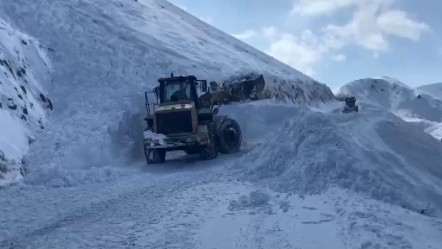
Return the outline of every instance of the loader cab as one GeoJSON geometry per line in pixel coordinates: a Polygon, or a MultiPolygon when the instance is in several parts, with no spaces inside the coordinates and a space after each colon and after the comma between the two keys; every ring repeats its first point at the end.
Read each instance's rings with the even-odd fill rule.
{"type": "Polygon", "coordinates": [[[151,104],[145,92],[147,115],[146,119],[147,125],[147,129],[167,135],[190,133],[195,134],[198,130],[198,126],[213,121],[213,115],[210,109],[210,101],[201,101],[208,98],[200,98],[207,95],[207,80],[198,80],[194,75],[186,76],[180,76],[174,77],[172,73],[171,77],[163,78],[158,79],[159,85],[155,87],[153,92],[156,98],[156,104],[151,104]],[[198,95],[205,92],[206,94],[198,95]]]}
{"type": "Polygon", "coordinates": [[[166,78],[162,78],[158,79],[159,85],[155,90],[160,105],[166,105],[176,103],[187,103],[194,102],[198,110],[198,102],[199,97],[198,93],[198,89],[202,92],[207,92],[207,81],[203,80],[198,80],[194,75],[188,76],[180,76],[174,77],[172,74],[172,77],[166,78]]]}

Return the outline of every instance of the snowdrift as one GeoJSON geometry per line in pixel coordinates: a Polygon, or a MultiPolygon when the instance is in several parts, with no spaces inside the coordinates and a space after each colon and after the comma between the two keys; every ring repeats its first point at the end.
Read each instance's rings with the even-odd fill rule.
{"type": "Polygon", "coordinates": [[[335,186],[357,192],[365,196],[404,207],[414,211],[429,210],[433,215],[442,214],[442,190],[439,184],[442,180],[442,144],[420,129],[375,106],[366,106],[362,112],[357,114],[341,114],[340,109],[315,112],[310,109],[301,108],[291,112],[291,117],[281,121],[281,126],[273,126],[274,132],[268,134],[266,138],[232,166],[233,169],[239,169],[242,173],[242,179],[269,184],[279,191],[304,195],[322,193],[335,186]]]}
{"type": "Polygon", "coordinates": [[[41,0],[37,2],[18,0],[0,2],[0,14],[10,22],[34,36],[44,45],[53,65],[53,84],[48,90],[55,108],[47,128],[30,152],[29,183],[69,186],[74,182],[82,182],[89,169],[103,171],[102,178],[107,179],[108,172],[114,172],[116,164],[124,165],[143,159],[141,143],[145,110],[143,91],[152,89],[159,77],[169,76],[172,72],[176,75],[194,74],[200,79],[214,80],[220,82],[233,76],[251,72],[263,74],[274,99],[300,104],[309,104],[331,101],[334,97],[330,89],[303,74],[214,28],[163,0],[124,1],[110,0],[61,1],[41,0]],[[64,174],[69,175],[68,179],[63,178],[64,174]]]}
{"type": "Polygon", "coordinates": [[[51,107],[50,101],[40,83],[50,81],[50,64],[45,54],[42,50],[39,43],[33,38],[19,31],[0,18],[0,186],[13,182],[22,177],[23,170],[23,158],[26,154],[29,148],[29,144],[35,140],[35,133],[39,130],[44,128],[47,118],[46,119],[47,112],[51,107]]]}
{"type": "Polygon", "coordinates": [[[348,94],[356,96],[359,103],[375,105],[383,109],[391,112],[404,120],[412,123],[423,128],[427,132],[440,140],[442,137],[442,100],[412,88],[397,80],[390,78],[385,77],[381,78],[370,78],[353,81],[343,86],[339,89],[337,94],[348,94]]]}

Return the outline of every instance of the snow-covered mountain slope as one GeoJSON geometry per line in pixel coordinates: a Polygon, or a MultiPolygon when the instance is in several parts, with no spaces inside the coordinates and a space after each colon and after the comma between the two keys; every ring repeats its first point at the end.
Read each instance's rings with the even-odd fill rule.
{"type": "Polygon", "coordinates": [[[433,96],[433,97],[437,98],[442,99],[442,83],[433,83],[435,84],[424,85],[417,88],[415,88],[419,91],[421,91],[433,96]]]}
{"type": "Polygon", "coordinates": [[[0,18],[0,186],[21,177],[22,160],[29,148],[29,143],[35,139],[35,132],[44,128],[46,121],[46,114],[50,101],[40,83],[50,81],[49,62],[45,54],[41,49],[40,44],[33,38],[19,31],[0,18]]]}
{"type": "Polygon", "coordinates": [[[172,72],[176,75],[193,74],[202,79],[219,81],[237,74],[251,72],[264,73],[269,88],[274,88],[275,97],[280,99],[284,98],[299,103],[325,102],[332,100],[334,96],[330,89],[295,70],[212,27],[163,0],[122,1],[118,0],[41,1],[16,0],[18,1],[0,1],[0,14],[13,24],[35,36],[47,49],[54,68],[53,78],[55,84],[47,86],[54,105],[53,121],[31,152],[32,163],[38,166],[37,175],[45,171],[41,168],[53,167],[61,170],[109,166],[114,164],[118,158],[142,159],[140,141],[142,129],[142,119],[145,112],[143,91],[152,89],[159,77],[169,76],[172,72]]]}
{"type": "Polygon", "coordinates": [[[408,122],[412,122],[423,127],[429,133],[438,139],[442,139],[442,100],[414,89],[397,80],[390,78],[385,77],[381,78],[370,78],[353,81],[343,86],[339,89],[337,94],[344,94],[357,96],[357,101],[363,105],[370,104],[391,112],[408,122]]]}

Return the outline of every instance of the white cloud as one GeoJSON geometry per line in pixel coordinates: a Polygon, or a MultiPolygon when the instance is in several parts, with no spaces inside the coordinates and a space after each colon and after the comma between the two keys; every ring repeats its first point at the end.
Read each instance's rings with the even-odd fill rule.
{"type": "Polygon", "coordinates": [[[314,73],[313,66],[315,64],[323,58],[324,53],[313,44],[309,44],[307,40],[314,38],[310,36],[314,35],[308,31],[305,31],[302,37],[298,37],[290,34],[284,33],[279,34],[279,38],[271,43],[269,51],[267,53],[285,63],[293,67],[310,76],[313,76],[314,73]]]}
{"type": "Polygon", "coordinates": [[[326,39],[330,47],[335,48],[341,48],[347,45],[355,44],[372,51],[376,53],[384,52],[388,50],[390,45],[388,41],[389,36],[397,36],[415,41],[419,40],[423,32],[430,30],[426,24],[410,19],[405,12],[398,10],[390,9],[394,0],[362,0],[352,15],[351,19],[348,23],[341,26],[331,25],[327,25],[324,29],[326,39]]]}
{"type": "Polygon", "coordinates": [[[398,36],[403,38],[407,38],[415,41],[419,40],[422,32],[429,30],[429,26],[424,23],[415,21],[410,19],[405,12],[397,10],[390,10],[380,15],[377,20],[377,25],[385,32],[389,34],[398,36]]]}
{"type": "Polygon", "coordinates": [[[205,17],[207,18],[201,18],[202,21],[208,23],[208,24],[212,24],[213,23],[213,19],[209,17],[205,17]]]}
{"type": "Polygon", "coordinates": [[[334,40],[337,47],[341,47],[353,43],[361,46],[367,49],[379,52],[388,50],[388,44],[385,36],[380,28],[376,25],[376,19],[377,7],[373,7],[369,8],[359,9],[353,13],[352,18],[347,24],[340,26],[332,25],[328,25],[324,30],[328,38],[334,40]]]}
{"type": "Polygon", "coordinates": [[[259,31],[249,30],[234,36],[242,40],[255,39],[263,39],[269,44],[266,52],[281,61],[309,75],[313,75],[315,66],[326,58],[339,62],[346,61],[347,57],[340,51],[349,46],[358,46],[373,52],[373,58],[377,59],[383,53],[388,51],[391,45],[389,41],[392,36],[417,41],[421,38],[422,34],[430,29],[426,24],[412,19],[407,13],[394,7],[395,0],[295,0],[295,7],[291,13],[299,18],[304,15],[321,21],[320,17],[324,15],[340,15],[342,10],[350,11],[350,18],[342,25],[326,24],[321,28],[314,31],[307,29],[301,32],[293,33],[282,31],[272,26],[263,29],[259,31]]]}
{"type": "Polygon", "coordinates": [[[333,55],[332,59],[337,62],[342,62],[346,61],[347,58],[346,57],[344,54],[339,54],[334,56],[333,55]]]}
{"type": "Polygon", "coordinates": [[[301,16],[317,17],[325,15],[329,15],[334,14],[339,11],[352,8],[358,8],[373,7],[381,9],[386,9],[398,0],[294,0],[294,6],[291,12],[292,15],[297,14],[301,16]]]}
{"type": "Polygon", "coordinates": [[[275,27],[271,26],[272,27],[267,27],[263,29],[263,33],[264,37],[272,41],[276,40],[277,38],[278,40],[279,33],[277,29],[275,27]]]}
{"type": "Polygon", "coordinates": [[[269,26],[257,31],[253,30],[247,30],[239,34],[233,35],[237,38],[244,40],[255,38],[256,39],[263,39],[270,46],[264,52],[310,76],[314,74],[313,65],[323,58],[323,51],[318,47],[320,44],[315,34],[309,30],[305,30],[301,35],[297,36],[280,30],[273,26],[269,26]]]}
{"type": "Polygon", "coordinates": [[[358,0],[299,0],[296,1],[291,13],[292,14],[298,14],[302,16],[311,16],[328,15],[333,13],[343,8],[349,7],[354,5],[358,3],[358,0]]]}
{"type": "Polygon", "coordinates": [[[247,30],[243,32],[238,34],[233,34],[234,37],[241,40],[246,40],[250,39],[259,35],[258,32],[257,32],[253,30],[247,30]]]}

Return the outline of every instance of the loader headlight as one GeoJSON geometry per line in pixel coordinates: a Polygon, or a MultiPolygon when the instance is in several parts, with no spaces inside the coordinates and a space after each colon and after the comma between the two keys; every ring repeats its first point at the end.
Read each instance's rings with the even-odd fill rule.
{"type": "Polygon", "coordinates": [[[184,104],[183,107],[185,109],[191,109],[192,108],[192,104],[184,104]]]}

